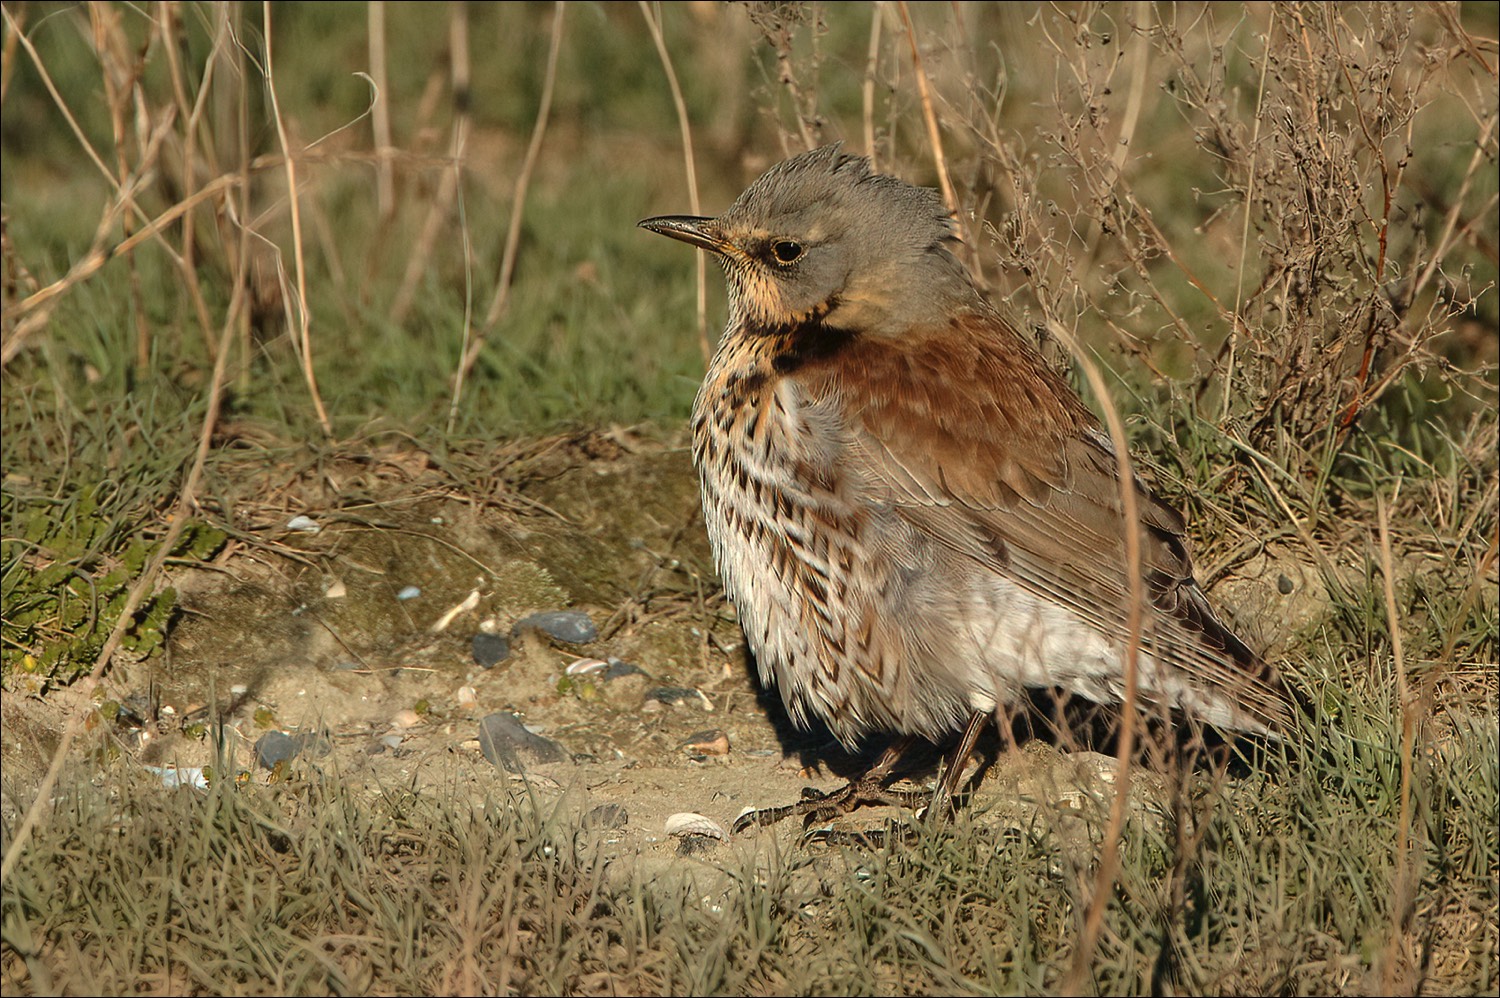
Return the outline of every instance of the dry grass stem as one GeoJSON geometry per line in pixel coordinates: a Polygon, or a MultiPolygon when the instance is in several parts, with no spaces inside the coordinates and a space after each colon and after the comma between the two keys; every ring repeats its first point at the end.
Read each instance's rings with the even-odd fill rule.
{"type": "MultiPolygon", "coordinates": [[[[693,215],[702,215],[698,189],[691,126],[685,101],[660,27],[659,14],[647,0],[639,0],[640,9],[650,32],[668,81],[678,122],[682,140],[690,209],[693,215]]],[[[696,326],[699,344],[705,367],[711,359],[711,348],[707,325],[707,299],[706,254],[694,254],[696,269],[696,326]]]]}
{"type": "Polygon", "coordinates": [[[881,31],[885,8],[883,0],[876,0],[871,5],[871,21],[865,72],[861,88],[862,104],[862,119],[865,153],[870,159],[873,170],[879,171],[879,162],[874,121],[875,89],[881,50],[881,31]]]}
{"type": "Polygon", "coordinates": [[[375,92],[372,110],[372,127],[376,158],[376,200],[379,217],[388,222],[395,210],[395,201],[393,161],[396,151],[392,142],[389,106],[389,92],[386,50],[386,6],[384,0],[367,0],[368,42],[370,70],[375,92]]]}
{"type": "Polygon", "coordinates": [[[1400,711],[1401,730],[1400,753],[1399,812],[1396,838],[1394,895],[1391,913],[1392,922],[1382,968],[1382,994],[1393,994],[1407,990],[1407,983],[1396,981],[1400,953],[1412,912],[1412,870],[1410,860],[1412,845],[1413,768],[1415,764],[1415,746],[1420,722],[1420,703],[1413,697],[1408,678],[1401,624],[1395,590],[1395,569],[1390,532],[1387,504],[1383,496],[1377,495],[1377,516],[1383,590],[1400,711]]]}
{"type": "MultiPolygon", "coordinates": [[[[963,222],[959,203],[949,176],[937,114],[934,108],[930,84],[922,62],[920,47],[907,3],[903,0],[897,0],[897,7],[905,27],[909,44],[914,76],[918,88],[923,114],[933,158],[945,204],[949,212],[959,219],[967,233],[967,224],[963,222]]],[[[972,247],[972,240],[966,238],[966,243],[972,247]]]]}
{"type": "MultiPolygon", "coordinates": [[[[423,275],[427,272],[439,236],[447,225],[450,212],[461,191],[469,137],[472,125],[470,63],[468,40],[468,5],[450,4],[448,42],[452,99],[454,114],[448,157],[416,243],[407,258],[405,270],[391,305],[391,322],[398,326],[405,323],[423,275]]],[[[465,254],[466,286],[461,358],[466,354],[472,335],[471,312],[472,281],[468,279],[472,256],[465,254]]],[[[424,110],[419,119],[430,117],[426,110],[436,105],[441,78],[435,73],[429,79],[428,93],[419,103],[424,110]]]]}
{"type": "Polygon", "coordinates": [[[1064,994],[1082,994],[1082,983],[1089,977],[1106,910],[1112,898],[1119,871],[1120,849],[1130,795],[1137,720],[1139,665],[1144,619],[1145,593],[1142,563],[1141,526],[1133,465],[1124,423],[1105,380],[1097,365],[1066,327],[1054,320],[1048,322],[1049,331],[1068,349],[1080,367],[1100,407],[1118,463],[1117,474],[1123,521],[1127,526],[1124,535],[1128,605],[1126,622],[1128,631],[1124,657],[1123,698],[1121,705],[1116,762],[1108,822],[1102,836],[1100,856],[1082,923],[1078,945],[1060,990],[1064,994]]]}
{"type": "Polygon", "coordinates": [[[488,335],[504,313],[508,300],[518,251],[528,189],[546,130],[551,108],[566,5],[565,0],[559,0],[555,5],[548,54],[537,115],[522,166],[517,176],[512,203],[512,209],[495,292],[483,322],[466,348],[454,380],[454,397],[450,420],[456,413],[464,381],[483,348],[488,335]]]}
{"type": "Polygon", "coordinates": [[[296,160],[279,106],[274,75],[271,9],[270,0],[263,0],[264,75],[274,123],[284,158],[296,277],[296,295],[284,295],[283,300],[294,302],[294,325],[305,381],[320,425],[326,437],[332,437],[333,428],[319,391],[313,359],[311,329],[312,319],[307,297],[307,278],[301,220],[300,193],[297,181],[296,160]]]}

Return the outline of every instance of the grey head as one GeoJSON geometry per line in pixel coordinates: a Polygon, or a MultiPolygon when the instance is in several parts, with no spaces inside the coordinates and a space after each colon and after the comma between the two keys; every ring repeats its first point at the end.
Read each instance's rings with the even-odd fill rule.
{"type": "Polygon", "coordinates": [[[640,227],[708,249],[720,258],[728,278],[732,326],[740,322],[752,328],[779,329],[815,320],[829,327],[895,337],[911,327],[939,323],[959,310],[984,307],[965,269],[949,249],[957,237],[939,192],[873,172],[868,159],[843,153],[838,143],[794,156],[767,171],[719,217],[661,216],[640,221],[640,227]]]}

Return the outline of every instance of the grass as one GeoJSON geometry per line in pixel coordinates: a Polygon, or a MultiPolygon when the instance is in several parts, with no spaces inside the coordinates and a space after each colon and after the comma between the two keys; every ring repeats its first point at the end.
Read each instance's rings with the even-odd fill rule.
{"type": "MultiPolygon", "coordinates": [[[[206,793],[149,787],[109,760],[105,734],[85,731],[73,768],[33,828],[20,824],[39,788],[6,772],[0,970],[7,992],[1053,993],[1075,983],[1099,993],[1492,993],[1500,982],[1500,776],[1497,772],[1497,124],[1495,4],[1206,7],[1110,5],[911,9],[930,96],[924,104],[901,17],[839,7],[665,8],[659,14],[693,127],[705,211],[720,208],[781,152],[837,137],[909,179],[936,185],[944,169],[963,206],[974,263],[989,291],[1073,371],[1050,328],[1074,335],[1104,368],[1139,454],[1193,522],[1199,565],[1228,580],[1260,558],[1319,583],[1313,611],[1274,634],[1289,673],[1321,708],[1296,755],[1258,776],[1199,782],[1164,827],[1126,826],[1117,877],[1066,850],[1045,826],[1005,833],[969,815],[900,849],[811,849],[701,862],[695,882],[666,886],[608,868],[569,819],[497,784],[480,800],[456,785],[365,790],[337,778],[214,783],[206,793]],[[1086,927],[1093,900],[1106,900],[1097,936],[1086,927]],[[939,123],[941,162],[928,141],[927,116],[939,123]]],[[[312,464],[367,440],[417,440],[466,496],[498,442],[585,426],[681,426],[701,372],[690,258],[634,230],[638,217],[688,208],[677,121],[647,26],[634,6],[569,4],[563,14],[554,103],[524,204],[514,203],[555,16],[552,6],[453,7],[442,20],[400,5],[273,7],[277,103],[298,164],[289,187],[266,85],[261,7],[6,4],[0,163],[4,227],[3,677],[7,727],[31,705],[67,704],[82,726],[120,659],[157,660],[172,630],[174,593],[153,567],[280,555],[261,530],[265,467],[312,464]],[[513,213],[521,221],[507,305],[453,406],[454,374],[495,293],[513,213]],[[383,79],[394,139],[384,161],[371,137],[371,88],[357,72],[383,79]],[[172,211],[181,215],[92,271],[73,269],[172,211]],[[372,56],[364,27],[382,9],[388,46],[372,56]],[[296,194],[306,277],[299,286],[289,192],[296,194]],[[455,82],[454,37],[468,37],[470,79],[455,82]],[[316,396],[298,347],[304,294],[316,396]],[[386,161],[396,198],[385,212],[377,190],[386,161]]],[[[722,320],[722,295],[709,279],[710,327],[722,320]]]]}
{"type": "MultiPolygon", "coordinates": [[[[693,863],[674,889],[605,868],[595,839],[564,815],[502,791],[478,799],[454,787],[355,794],[335,777],[260,785],[218,781],[205,794],[126,782],[107,791],[80,787],[60,801],[6,887],[7,986],[114,991],[124,982],[149,991],[484,993],[1035,993],[1057,991],[1078,938],[1079,886],[1093,871],[1047,822],[1008,832],[969,817],[898,847],[693,863]]],[[[1438,752],[1424,767],[1419,792],[1428,805],[1416,827],[1417,906],[1402,912],[1387,889],[1402,865],[1391,834],[1399,808],[1399,723],[1390,701],[1373,698],[1348,703],[1337,724],[1313,733],[1330,757],[1291,764],[1288,779],[1251,781],[1228,791],[1202,784],[1177,819],[1194,823],[1198,844],[1184,853],[1173,827],[1128,826],[1123,872],[1107,912],[1107,934],[1089,985],[1098,992],[1323,993],[1379,989],[1383,978],[1405,991],[1419,974],[1440,993],[1480,990],[1495,974],[1494,882],[1497,749],[1493,725],[1474,725],[1461,751],[1438,752]],[[1387,953],[1393,922],[1424,926],[1412,949],[1387,953]]]]}

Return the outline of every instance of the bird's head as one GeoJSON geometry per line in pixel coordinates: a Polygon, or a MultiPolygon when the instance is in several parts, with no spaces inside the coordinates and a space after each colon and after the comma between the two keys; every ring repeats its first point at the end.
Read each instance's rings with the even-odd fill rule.
{"type": "Polygon", "coordinates": [[[964,267],[948,249],[957,236],[938,192],[873,172],[868,159],[845,154],[836,143],[801,154],[776,165],[756,181],[719,217],[661,216],[643,220],[639,226],[713,252],[723,264],[729,284],[732,327],[737,320],[752,329],[780,330],[814,321],[831,328],[893,337],[912,327],[935,323],[958,309],[974,307],[979,297],[964,267]]]}

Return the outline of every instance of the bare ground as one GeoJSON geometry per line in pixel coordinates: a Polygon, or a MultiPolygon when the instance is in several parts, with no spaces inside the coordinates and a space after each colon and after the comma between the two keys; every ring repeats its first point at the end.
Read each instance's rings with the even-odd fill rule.
{"type": "MultiPolygon", "coordinates": [[[[455,463],[403,445],[289,464],[270,462],[236,480],[238,533],[212,569],[182,568],[173,576],[180,608],[166,655],[149,663],[117,663],[106,684],[111,705],[93,726],[81,764],[95,780],[117,779],[130,766],[182,771],[214,765],[214,731],[222,730],[238,779],[281,779],[293,768],[352,782],[373,792],[447,790],[483,801],[504,800],[508,791],[532,793],[557,820],[596,831],[632,873],[655,877],[697,865],[687,856],[786,844],[802,832],[794,819],[767,833],[686,838],[668,835],[669,816],[697,812],[726,832],[743,809],[791,802],[808,786],[832,790],[872,759],[844,753],[825,732],[800,733],[788,722],[776,693],[760,690],[734,616],[715,578],[698,508],[697,488],[684,445],[617,431],[531,441],[455,463]],[[564,749],[560,760],[542,762],[521,753],[524,772],[508,772],[480,751],[480,721],[504,711],[564,749]],[[530,613],[564,609],[586,612],[600,633],[593,641],[572,644],[513,626],[530,613]],[[258,762],[255,744],[272,731],[306,737],[296,758],[270,770],[258,762]],[[483,630],[512,638],[509,657],[488,669],[474,660],[473,637],[483,630]],[[600,671],[569,674],[568,666],[589,659],[629,663],[641,671],[606,680],[600,671]]],[[[1073,803],[1113,782],[1114,760],[1094,752],[1063,752],[1039,741],[1003,754],[991,743],[970,805],[990,820],[1016,825],[1035,819],[1030,802],[1073,803]]],[[[63,691],[42,700],[4,696],[5,807],[11,814],[28,800],[69,713],[90,707],[63,691]]],[[[1287,566],[1256,562],[1231,582],[1252,628],[1296,619],[1301,591],[1285,595],[1287,566]]],[[[1157,777],[1142,775],[1135,806],[1152,811],[1161,792],[1157,777]]],[[[848,829],[877,828],[889,814],[866,810],[840,821],[848,829]]],[[[939,757],[931,752],[915,761],[913,779],[930,780],[939,757]]]]}

